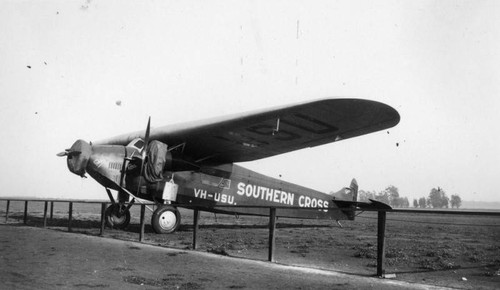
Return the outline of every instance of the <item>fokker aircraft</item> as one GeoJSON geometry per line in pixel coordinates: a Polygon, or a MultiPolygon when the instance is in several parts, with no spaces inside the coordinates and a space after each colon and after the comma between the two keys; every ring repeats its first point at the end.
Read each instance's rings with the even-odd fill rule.
{"type": "Polygon", "coordinates": [[[260,174],[233,163],[250,161],[338,141],[393,127],[399,122],[400,117],[397,111],[388,105],[374,101],[358,99],[326,99],[239,114],[194,122],[167,126],[151,129],[149,120],[145,132],[135,132],[91,143],[78,139],[71,147],[57,156],[67,156],[68,169],[75,174],[85,178],[87,173],[105,188],[112,203],[106,210],[105,215],[107,224],[115,228],[125,228],[130,222],[130,208],[135,201],[146,200],[154,202],[157,206],[153,213],[151,223],[155,233],[172,233],[179,227],[181,218],[177,206],[211,212],[244,215],[269,215],[269,208],[245,207],[238,206],[254,206],[277,207],[277,217],[330,219],[335,220],[353,220],[356,208],[370,207],[391,208],[387,205],[373,200],[368,203],[357,202],[358,185],[354,179],[349,187],[333,194],[328,194],[260,174]],[[118,191],[116,202],[110,190],[118,191]]]}

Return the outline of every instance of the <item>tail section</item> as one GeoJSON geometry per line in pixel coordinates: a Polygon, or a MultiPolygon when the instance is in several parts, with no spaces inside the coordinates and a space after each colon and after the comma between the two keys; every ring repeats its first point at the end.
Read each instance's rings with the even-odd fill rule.
{"type": "Polygon", "coordinates": [[[333,199],[336,200],[354,201],[355,202],[357,201],[358,191],[358,185],[356,179],[353,178],[349,187],[345,187],[334,193],[332,193],[333,199]]]}
{"type": "Polygon", "coordinates": [[[337,192],[333,193],[333,202],[338,206],[348,208],[341,211],[346,215],[348,220],[354,220],[355,216],[355,211],[356,207],[355,203],[357,202],[358,192],[358,185],[356,179],[353,178],[349,187],[345,187],[337,192]]]}
{"type": "Polygon", "coordinates": [[[358,193],[358,186],[357,182],[355,178],[353,178],[350,185],[350,189],[353,197],[352,200],[352,201],[356,202],[357,201],[358,193]]]}
{"type": "Polygon", "coordinates": [[[342,209],[342,211],[346,216],[348,220],[354,220],[355,216],[356,208],[362,209],[370,209],[391,210],[392,208],[388,205],[384,203],[370,199],[370,202],[357,202],[358,192],[358,186],[357,182],[354,178],[351,182],[350,187],[346,187],[337,192],[332,194],[333,199],[332,202],[337,206],[342,209]]]}
{"type": "MultiPolygon", "coordinates": [[[[350,194],[352,195],[352,200],[353,202],[357,202],[358,190],[358,185],[356,179],[353,178],[351,182],[349,190],[350,190],[350,194]]],[[[356,210],[355,212],[356,206],[353,204],[348,207],[352,210],[344,211],[344,212],[347,216],[348,220],[354,220],[355,218],[356,210]]]]}

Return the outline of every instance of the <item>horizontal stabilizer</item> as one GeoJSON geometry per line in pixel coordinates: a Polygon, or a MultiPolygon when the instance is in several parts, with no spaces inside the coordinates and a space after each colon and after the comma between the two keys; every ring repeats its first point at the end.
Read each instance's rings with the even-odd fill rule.
{"type": "Polygon", "coordinates": [[[392,207],[382,202],[370,199],[369,198],[370,202],[363,202],[340,200],[334,200],[336,199],[332,200],[339,208],[349,208],[353,206],[357,207],[361,209],[373,209],[390,210],[393,208],[392,207]]]}

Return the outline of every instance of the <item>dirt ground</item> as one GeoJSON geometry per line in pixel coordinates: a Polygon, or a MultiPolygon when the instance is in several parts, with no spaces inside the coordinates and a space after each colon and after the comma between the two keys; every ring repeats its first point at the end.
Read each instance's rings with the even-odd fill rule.
{"type": "Polygon", "coordinates": [[[41,290],[64,289],[179,289],[186,290],[209,289],[288,289],[330,289],[349,290],[362,289],[385,290],[430,290],[443,288],[426,285],[335,272],[232,257],[209,253],[156,246],[134,241],[128,241],[56,230],[51,230],[18,224],[0,224],[0,289],[34,289],[41,290]]]}
{"type": "MultiPolygon", "coordinates": [[[[500,289],[500,217],[478,216],[463,216],[430,214],[388,213],[386,231],[386,259],[384,267],[386,274],[396,274],[396,280],[463,289],[500,289]]],[[[304,266],[366,276],[374,276],[376,272],[376,238],[377,224],[376,213],[366,212],[359,215],[355,221],[342,221],[342,228],[332,221],[310,220],[279,219],[277,223],[275,260],[279,263],[304,266]]],[[[267,261],[268,249],[268,217],[256,217],[219,215],[203,212],[200,218],[200,226],[197,251],[209,252],[229,256],[267,261]]],[[[145,243],[181,249],[191,249],[193,229],[192,224],[192,211],[181,209],[182,219],[182,226],[176,233],[168,235],[156,235],[148,223],[146,227],[145,243]]],[[[87,235],[98,235],[100,226],[100,204],[74,204],[72,230],[87,235]]],[[[118,230],[106,229],[104,236],[124,240],[138,241],[139,235],[139,207],[132,207],[132,223],[126,230],[118,230]]],[[[55,203],[54,218],[49,222],[48,227],[56,230],[67,231],[68,203],[55,203]]],[[[28,224],[34,226],[43,226],[43,203],[30,203],[28,224]]],[[[22,223],[24,202],[11,202],[9,223],[22,223]]],[[[5,202],[0,202],[0,217],[5,216],[5,202]]],[[[146,220],[150,221],[151,213],[146,212],[146,220]]]]}

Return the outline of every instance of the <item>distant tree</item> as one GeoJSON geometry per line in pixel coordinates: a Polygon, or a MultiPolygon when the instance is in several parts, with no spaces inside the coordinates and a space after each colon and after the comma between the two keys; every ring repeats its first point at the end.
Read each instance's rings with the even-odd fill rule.
{"type": "Polygon", "coordinates": [[[402,198],[400,199],[402,199],[401,203],[401,207],[406,208],[408,208],[410,204],[408,198],[406,197],[402,198]]]}
{"type": "Polygon", "coordinates": [[[445,191],[439,187],[436,189],[437,188],[432,188],[430,193],[429,194],[428,203],[434,208],[444,208],[442,207],[448,208],[449,200],[449,199],[446,195],[445,191]]]}
{"type": "Polygon", "coordinates": [[[394,198],[391,202],[391,206],[395,208],[408,208],[409,206],[409,202],[407,197],[397,197],[399,198],[394,198]]]}
{"type": "Polygon", "coordinates": [[[394,207],[401,207],[401,202],[398,188],[392,185],[390,185],[384,190],[385,196],[386,194],[389,200],[389,204],[394,207]]]}
{"type": "Polygon", "coordinates": [[[461,205],[462,201],[459,195],[451,195],[451,201],[450,199],[451,206],[452,208],[456,207],[458,209],[461,205]]]}
{"type": "Polygon", "coordinates": [[[418,201],[419,207],[422,208],[426,208],[427,202],[425,197],[421,197],[418,201]]]}
{"type": "Polygon", "coordinates": [[[390,204],[390,201],[389,196],[387,191],[383,191],[376,194],[374,199],[381,202],[388,204],[390,204]]]}
{"type": "Polygon", "coordinates": [[[419,203],[418,203],[417,199],[413,199],[413,206],[414,208],[418,208],[419,207],[419,203]]]}
{"type": "Polygon", "coordinates": [[[398,190],[395,186],[391,185],[384,190],[378,193],[371,191],[359,190],[358,195],[358,200],[364,202],[368,202],[370,199],[379,201],[390,205],[396,208],[407,208],[410,206],[409,201],[407,197],[400,197],[398,190]]]}
{"type": "Polygon", "coordinates": [[[375,199],[375,192],[369,191],[359,190],[358,193],[358,200],[364,202],[368,202],[370,198],[371,199],[375,199]]]}
{"type": "Polygon", "coordinates": [[[402,207],[402,198],[398,197],[396,198],[394,198],[390,199],[390,205],[395,208],[399,208],[402,207]]]}

